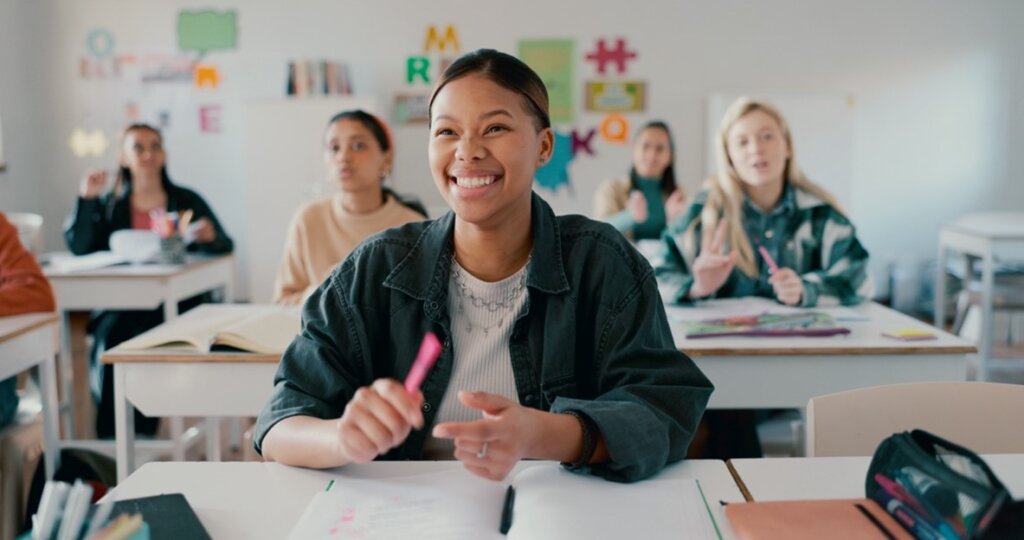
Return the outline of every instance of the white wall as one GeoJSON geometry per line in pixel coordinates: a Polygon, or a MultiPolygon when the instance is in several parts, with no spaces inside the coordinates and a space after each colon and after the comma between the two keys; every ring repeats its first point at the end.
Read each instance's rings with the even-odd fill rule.
{"type": "MultiPolygon", "coordinates": [[[[404,89],[404,58],[421,52],[426,25],[454,23],[464,50],[487,46],[514,52],[519,38],[575,38],[578,84],[596,74],[592,64],[581,59],[599,37],[624,37],[639,56],[627,74],[650,82],[649,110],[633,122],[660,117],[675,129],[678,177],[692,192],[705,171],[705,99],[714,93],[853,95],[856,109],[849,209],[878,268],[893,260],[905,266],[935,255],[937,225],[961,213],[988,208],[1024,210],[1024,67],[1024,4],[1013,0],[928,0],[829,2],[786,0],[717,2],[646,0],[626,8],[615,2],[521,0],[514,6],[460,0],[388,2],[316,0],[291,1],[287,10],[277,3],[95,0],[0,0],[0,112],[3,116],[9,172],[0,174],[0,209],[36,210],[47,216],[47,245],[59,246],[59,224],[70,207],[80,170],[93,164],[113,165],[113,150],[101,159],[77,160],[66,148],[74,127],[99,127],[113,134],[124,121],[120,115],[127,96],[141,94],[144,113],[168,103],[175,112],[166,134],[172,177],[203,192],[243,249],[249,242],[240,197],[255,197],[243,174],[239,113],[243,100],[281,96],[285,63],[291,58],[333,58],[351,64],[357,91],[375,94],[383,105],[404,89]],[[76,72],[86,33],[100,26],[113,31],[119,52],[174,52],[177,10],[226,7],[239,11],[239,49],[209,54],[208,60],[220,66],[224,82],[218,91],[197,92],[187,86],[144,91],[126,81],[80,81],[76,72]],[[224,107],[222,135],[197,134],[195,108],[198,103],[218,103],[224,107]]],[[[604,179],[627,171],[629,147],[597,143],[598,158],[579,157],[572,168],[576,196],[547,196],[560,211],[588,213],[593,188],[604,179]]],[[[415,192],[429,205],[442,204],[426,172],[425,127],[395,127],[398,158],[394,177],[400,190],[415,192]]],[[[574,127],[596,127],[600,116],[581,113],[574,127]]],[[[305,190],[319,178],[281,178],[305,190]]]]}

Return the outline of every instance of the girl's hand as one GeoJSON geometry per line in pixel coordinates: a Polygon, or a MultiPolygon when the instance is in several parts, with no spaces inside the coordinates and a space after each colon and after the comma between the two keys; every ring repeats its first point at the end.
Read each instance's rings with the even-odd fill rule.
{"type": "Polygon", "coordinates": [[[421,428],[424,422],[420,407],[423,401],[422,393],[408,394],[401,383],[392,379],[378,379],[370,386],[360,388],[348,403],[341,418],[336,421],[337,429],[336,450],[346,462],[353,463],[369,462],[402,443],[413,428],[421,428]]]}
{"type": "Polygon", "coordinates": [[[84,199],[94,199],[103,194],[106,190],[108,179],[108,175],[106,171],[102,169],[91,169],[85,174],[81,180],[79,188],[79,196],[84,199]]]}
{"type": "Polygon", "coordinates": [[[477,475],[496,481],[504,479],[515,465],[524,457],[537,457],[537,452],[533,452],[535,435],[542,432],[543,416],[549,413],[522,406],[502,396],[481,392],[460,391],[458,397],[463,404],[470,408],[482,411],[483,419],[470,422],[451,422],[439,424],[433,430],[434,437],[453,439],[455,444],[455,457],[461,461],[468,470],[477,475]]]}
{"type": "Polygon", "coordinates": [[[737,253],[733,252],[727,255],[722,255],[726,226],[726,221],[720,221],[710,242],[702,244],[700,253],[693,263],[692,272],[694,280],[689,292],[690,298],[698,298],[710,295],[719,289],[727,280],[735,265],[737,253]]]}
{"type": "Polygon", "coordinates": [[[631,215],[634,222],[638,224],[646,222],[648,217],[648,211],[646,199],[642,193],[638,191],[632,191],[627,202],[627,208],[631,215]]]}
{"type": "Polygon", "coordinates": [[[773,287],[776,296],[779,301],[787,305],[799,305],[801,302],[804,288],[803,283],[799,275],[793,270],[789,268],[781,268],[770,276],[769,282],[773,287]]]}
{"type": "Polygon", "coordinates": [[[685,212],[687,206],[685,197],[683,191],[680,189],[675,189],[665,202],[666,224],[671,224],[685,212]]]}

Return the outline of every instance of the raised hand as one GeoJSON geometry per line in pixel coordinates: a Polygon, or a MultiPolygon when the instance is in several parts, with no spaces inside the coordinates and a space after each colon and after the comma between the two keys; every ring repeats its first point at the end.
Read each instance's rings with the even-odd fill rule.
{"type": "Polygon", "coordinates": [[[691,271],[694,281],[690,289],[689,296],[694,299],[710,295],[719,289],[727,280],[735,265],[737,254],[733,251],[727,255],[723,255],[723,249],[727,223],[723,220],[718,225],[709,242],[702,242],[700,253],[693,263],[691,271]]]}
{"type": "Polygon", "coordinates": [[[102,169],[91,169],[85,174],[81,180],[79,188],[79,196],[84,199],[94,199],[100,196],[106,191],[108,180],[108,175],[106,171],[102,169]]]}

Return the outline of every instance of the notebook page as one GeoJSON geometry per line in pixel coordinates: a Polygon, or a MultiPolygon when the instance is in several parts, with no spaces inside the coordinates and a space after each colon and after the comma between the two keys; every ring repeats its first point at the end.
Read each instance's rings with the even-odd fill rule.
{"type": "Polygon", "coordinates": [[[558,540],[610,538],[657,540],[715,540],[718,536],[695,479],[649,480],[631,484],[623,484],[569,472],[556,465],[541,465],[520,471],[513,480],[516,490],[515,508],[512,527],[508,536],[508,540],[558,540]]]}
{"type": "Polygon", "coordinates": [[[267,308],[237,321],[225,327],[217,334],[217,343],[257,353],[276,354],[282,353],[300,331],[301,319],[298,308],[267,308]]]}
{"type": "Polygon", "coordinates": [[[385,539],[452,540],[503,539],[498,530],[506,484],[477,477],[462,469],[406,477],[373,479],[338,479],[330,490],[316,494],[290,535],[289,540],[308,540],[354,538],[369,540],[385,539]]]}
{"type": "Polygon", "coordinates": [[[134,350],[161,347],[174,347],[189,346],[201,352],[207,352],[212,341],[218,330],[237,321],[242,316],[238,313],[222,313],[205,316],[187,316],[174,319],[146,333],[126,341],[120,345],[120,349],[130,349],[134,350]]]}

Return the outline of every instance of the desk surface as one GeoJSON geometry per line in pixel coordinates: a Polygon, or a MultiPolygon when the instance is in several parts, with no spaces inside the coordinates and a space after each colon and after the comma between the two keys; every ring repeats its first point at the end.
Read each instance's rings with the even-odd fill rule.
{"type": "Polygon", "coordinates": [[[152,264],[123,264],[88,270],[70,271],[59,269],[47,264],[43,266],[44,275],[51,280],[74,279],[117,278],[122,279],[145,278],[164,278],[199,269],[209,265],[233,259],[233,254],[211,255],[188,254],[184,264],[178,265],[152,264]]]}
{"type": "Polygon", "coordinates": [[[32,313],[12,316],[0,317],[0,343],[2,343],[46,325],[56,323],[58,319],[58,314],[50,312],[43,313],[32,313]]]}
{"type": "MultiPolygon", "coordinates": [[[[735,459],[729,462],[755,501],[814,499],[853,498],[865,496],[865,479],[871,458],[867,456],[853,457],[793,458],[735,459]]],[[[1016,499],[1024,498],[1024,454],[990,454],[981,456],[1016,499]]]]}
{"type": "Polygon", "coordinates": [[[703,301],[694,307],[671,306],[666,309],[676,345],[690,356],[802,356],[827,355],[952,354],[970,354],[978,351],[972,343],[896,311],[873,302],[837,309],[831,308],[809,308],[805,310],[828,312],[833,309],[839,324],[850,329],[850,334],[824,337],[751,337],[747,336],[691,339],[686,337],[684,321],[724,317],[731,315],[750,315],[769,311],[773,313],[792,312],[802,309],[783,306],[771,300],[758,298],[703,301]],[[926,330],[935,334],[936,339],[923,341],[901,341],[884,336],[883,332],[895,332],[907,328],[926,330]],[[843,320],[843,314],[865,320],[843,320]]]}
{"type": "MultiPolygon", "coordinates": [[[[188,363],[278,363],[282,354],[268,354],[239,351],[219,351],[203,352],[187,347],[161,347],[146,349],[125,349],[120,345],[105,352],[102,357],[103,363],[154,363],[165,362],[188,363]]],[[[155,332],[163,333],[174,328],[188,329],[195,321],[205,318],[237,314],[242,316],[259,312],[268,309],[276,309],[289,310],[293,309],[266,304],[203,304],[184,314],[138,336],[139,339],[155,332]]],[[[298,307],[293,310],[298,318],[298,307]]]]}
{"type": "MultiPolygon", "coordinates": [[[[315,493],[324,489],[330,479],[343,482],[345,478],[379,478],[403,476],[461,468],[461,463],[454,461],[435,462],[377,462],[324,471],[290,467],[274,463],[149,463],[136,471],[110,494],[118,500],[167,493],[183,493],[212,537],[219,539],[285,539],[315,493]]],[[[657,479],[690,478],[698,479],[712,509],[724,537],[732,538],[731,531],[726,523],[718,501],[736,502],[744,500],[723,462],[697,460],[670,465],[657,479]]],[[[518,467],[525,467],[541,462],[523,462],[518,467]]]]}
{"type": "Polygon", "coordinates": [[[976,236],[994,239],[1024,239],[1024,212],[985,212],[968,214],[942,226],[943,229],[952,230],[976,236]]]}

